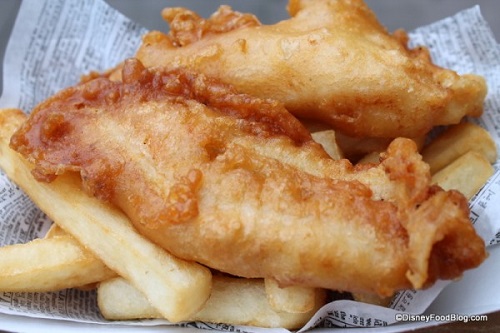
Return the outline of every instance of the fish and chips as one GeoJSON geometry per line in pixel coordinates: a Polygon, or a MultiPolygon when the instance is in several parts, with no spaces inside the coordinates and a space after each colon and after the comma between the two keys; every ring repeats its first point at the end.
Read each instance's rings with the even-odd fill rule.
{"type": "Polygon", "coordinates": [[[170,24],[170,33],[149,32],[137,54],[106,73],[87,75],[80,83],[62,90],[37,105],[28,117],[18,109],[0,109],[0,167],[57,224],[45,238],[0,248],[0,291],[49,291],[67,288],[97,288],[100,312],[109,320],[165,318],[172,322],[191,320],[294,329],[302,326],[327,300],[328,291],[348,292],[361,301],[382,304],[398,290],[430,288],[438,279],[455,279],[481,264],[487,256],[485,245],[470,222],[467,202],[493,173],[492,163],[497,159],[495,144],[487,132],[463,117],[481,115],[486,88],[484,79],[476,75],[461,75],[433,64],[425,48],[409,49],[404,31],[389,35],[361,0],[291,0],[288,9],[292,17],[274,25],[262,25],[254,15],[239,13],[224,5],[208,20],[185,8],[167,8],[161,13],[170,24]],[[439,125],[449,125],[442,135],[424,145],[428,131],[439,125]],[[22,254],[23,263],[14,259],[22,254]]]}

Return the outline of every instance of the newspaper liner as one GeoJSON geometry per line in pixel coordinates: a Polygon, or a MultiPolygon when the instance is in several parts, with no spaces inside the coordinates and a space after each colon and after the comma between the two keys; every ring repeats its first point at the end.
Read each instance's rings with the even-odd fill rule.
{"type": "MultiPolygon", "coordinates": [[[[100,0],[64,0],[50,1],[24,0],[22,4],[8,45],[4,63],[3,93],[0,102],[0,108],[17,107],[28,112],[36,104],[63,87],[77,83],[80,74],[95,70],[101,71],[111,67],[134,54],[146,29],[133,22],[100,0]]],[[[485,105],[486,109],[483,117],[474,121],[489,130],[500,148],[500,46],[496,41],[487,23],[481,15],[479,7],[475,6],[454,16],[415,30],[409,34],[412,45],[427,45],[435,63],[462,73],[476,73],[484,76],[488,83],[489,91],[485,105]]],[[[408,290],[397,293],[388,308],[346,300],[335,301],[324,306],[300,331],[309,330],[316,327],[386,327],[396,323],[396,313],[423,314],[447,285],[455,283],[440,280],[432,288],[422,291],[408,290]]],[[[96,304],[96,292],[68,289],[60,292],[46,293],[0,293],[0,314],[15,315],[89,323],[110,324],[100,314],[96,304]]],[[[0,171],[0,246],[17,243],[23,243],[44,235],[52,222],[0,171]]],[[[497,172],[470,202],[471,219],[479,233],[495,254],[499,251],[494,245],[500,242],[500,206],[494,203],[500,202],[500,161],[494,165],[497,172]]],[[[261,332],[267,329],[195,322],[181,324],[190,327],[245,332],[261,332]]],[[[170,324],[163,320],[139,320],[118,322],[124,325],[152,326],[170,324]]],[[[478,313],[500,309],[500,303],[478,310],[468,309],[467,314],[478,313]]],[[[407,329],[413,325],[393,325],[392,330],[407,329]]],[[[287,331],[275,328],[274,332],[287,331]]]]}

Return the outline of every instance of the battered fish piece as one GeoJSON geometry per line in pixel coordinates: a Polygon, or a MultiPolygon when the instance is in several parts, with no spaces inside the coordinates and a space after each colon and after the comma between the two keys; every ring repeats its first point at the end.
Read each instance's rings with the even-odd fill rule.
{"type": "Polygon", "coordinates": [[[88,193],[118,206],[126,213],[141,233],[176,256],[237,276],[274,278],[283,286],[296,285],[387,295],[401,288],[423,288],[439,278],[451,279],[480,264],[486,256],[484,243],[476,234],[469,220],[467,201],[460,193],[430,186],[429,166],[422,162],[414,143],[406,138],[393,141],[379,165],[354,167],[348,160],[332,160],[298,120],[287,112],[281,103],[237,93],[234,89],[215,80],[185,70],[147,69],[136,59],[125,61],[121,82],[98,78],[64,90],[37,106],[29,118],[11,139],[11,146],[36,165],[32,173],[39,181],[50,181],[63,172],[80,172],[84,189],[88,193]]]}
{"type": "Polygon", "coordinates": [[[225,6],[208,19],[203,19],[193,12],[182,8],[166,8],[161,15],[171,24],[169,34],[156,31],[147,34],[136,56],[146,66],[183,66],[219,79],[236,87],[238,91],[263,98],[272,98],[283,102],[288,110],[298,117],[321,120],[348,136],[389,138],[404,137],[414,138],[424,135],[434,126],[458,123],[466,115],[475,117],[481,115],[487,90],[485,80],[477,75],[459,75],[455,72],[434,65],[426,48],[409,49],[407,45],[408,37],[402,30],[390,35],[362,0],[291,0],[288,7],[291,18],[272,25],[263,25],[251,15],[238,13],[225,6]]]}

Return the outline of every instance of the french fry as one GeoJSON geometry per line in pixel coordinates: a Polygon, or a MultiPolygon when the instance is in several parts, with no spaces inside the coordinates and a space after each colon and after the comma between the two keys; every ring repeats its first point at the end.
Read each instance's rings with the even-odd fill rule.
{"type": "Polygon", "coordinates": [[[84,249],[80,245],[73,237],[67,235],[35,240],[27,243],[11,245],[0,248],[0,290],[12,292],[39,292],[54,291],[74,287],[78,287],[97,282],[116,276],[114,272],[109,269],[98,259],[92,254],[84,249]]]}
{"type": "MultiPolygon", "coordinates": [[[[357,163],[358,164],[380,163],[380,154],[385,150],[374,150],[369,152],[358,160],[357,163]]],[[[421,136],[421,137],[412,138],[412,139],[416,144],[419,151],[423,148],[425,140],[425,136],[421,136]]]]}
{"type": "Polygon", "coordinates": [[[434,174],[441,169],[469,151],[475,151],[485,156],[490,163],[494,163],[497,158],[497,149],[494,141],[486,130],[479,126],[469,122],[465,122],[450,127],[425,147],[422,151],[423,160],[429,164],[431,173],[434,174]]]}
{"type": "MultiPolygon", "coordinates": [[[[49,239],[60,236],[65,237],[73,237],[69,235],[60,227],[57,224],[53,223],[45,235],[43,239],[49,239]]],[[[69,288],[77,288],[81,290],[92,290],[97,288],[97,284],[104,279],[91,279],[92,281],[85,284],[69,286],[69,288]]],[[[115,277],[116,273],[105,266],[100,259],[96,258],[92,253],[88,251],[83,247],[78,244],[80,248],[86,255],[91,256],[96,260],[103,266],[105,270],[112,272],[112,274],[107,278],[115,277]]],[[[92,275],[93,273],[83,266],[79,270],[80,274],[88,274],[92,275]]],[[[41,266],[39,271],[43,271],[47,267],[41,266]]],[[[57,251],[53,251],[51,255],[57,255],[57,251]]],[[[25,258],[26,261],[31,259],[29,258],[25,258]]],[[[44,262],[42,259],[39,264],[44,262]]]]}
{"type": "Polygon", "coordinates": [[[344,158],[343,154],[341,150],[336,141],[335,130],[325,130],[311,133],[313,139],[317,142],[322,145],[325,151],[329,154],[332,159],[338,160],[344,158]]]}
{"type": "MultiPolygon", "coordinates": [[[[149,318],[162,318],[161,314],[153,307],[142,293],[125,280],[109,269],[97,258],[55,224],[46,238],[38,239],[26,244],[19,244],[0,248],[0,291],[33,291],[37,292],[57,290],[99,282],[97,286],[99,291],[98,298],[99,306],[104,316],[111,320],[149,318]],[[22,274],[8,274],[11,270],[22,271],[22,274]],[[23,257],[23,264],[19,266],[19,256],[23,257]]],[[[186,320],[195,320],[270,327],[283,327],[296,328],[303,325],[323,303],[326,292],[310,288],[279,288],[277,283],[270,285],[279,289],[277,297],[285,311],[279,311],[269,303],[269,286],[260,279],[247,279],[216,276],[213,280],[213,289],[211,297],[199,312],[186,320]]],[[[274,290],[271,295],[276,294],[274,290]]]]}
{"type": "Polygon", "coordinates": [[[314,308],[316,295],[317,291],[313,288],[297,286],[284,287],[280,287],[277,281],[269,278],[264,280],[266,295],[271,308],[278,312],[297,313],[305,313],[309,312],[314,308]]]}
{"type": "MultiPolygon", "coordinates": [[[[324,291],[318,290],[315,295],[315,303],[312,309],[305,313],[294,314],[276,311],[268,303],[263,279],[247,279],[214,275],[212,294],[204,307],[197,313],[192,316],[187,320],[220,323],[229,323],[235,325],[244,325],[264,327],[279,327],[293,329],[303,326],[324,302],[324,291]]],[[[98,305],[104,317],[110,320],[123,320],[149,318],[160,318],[161,316],[148,302],[146,297],[125,280],[121,278],[115,278],[101,283],[98,288],[98,305]]]]}
{"type": "MultiPolygon", "coordinates": [[[[98,293],[98,306],[102,315],[109,320],[121,320],[162,318],[161,314],[152,306],[143,294],[124,279],[120,277],[116,277],[108,280],[103,281],[99,284],[97,289],[98,293]]],[[[215,277],[213,277],[213,283],[215,283],[215,277]]],[[[186,320],[190,320],[190,318],[186,318],[186,320]]]]}
{"type": "Polygon", "coordinates": [[[45,238],[52,238],[54,237],[67,235],[67,233],[60,227],[57,224],[53,223],[45,235],[45,238]]]}
{"type": "Polygon", "coordinates": [[[367,154],[359,160],[358,161],[357,163],[360,164],[379,163],[380,163],[380,156],[381,152],[374,151],[374,152],[369,153],[367,154]]]}
{"type": "Polygon", "coordinates": [[[448,190],[454,189],[459,191],[469,199],[481,188],[488,179],[494,173],[494,169],[485,156],[475,151],[469,151],[433,175],[432,182],[441,186],[443,189],[448,190]]]}
{"type": "Polygon", "coordinates": [[[148,300],[162,316],[172,322],[184,320],[199,310],[209,297],[211,289],[211,272],[206,268],[198,264],[181,260],[173,256],[156,246],[136,232],[127,217],[117,209],[85,194],[80,188],[80,181],[77,176],[69,173],[60,176],[52,183],[40,183],[31,176],[29,164],[15,152],[8,147],[10,137],[25,119],[25,115],[19,110],[6,109],[0,111],[0,166],[11,179],[26,192],[37,205],[55,222],[103,261],[108,267],[129,281],[146,296],[148,300]]]}
{"type": "Polygon", "coordinates": [[[377,151],[385,151],[392,139],[388,138],[351,137],[344,134],[339,131],[336,135],[336,143],[340,148],[343,153],[345,158],[347,158],[352,161],[357,161],[365,155],[372,152],[377,151]]]}

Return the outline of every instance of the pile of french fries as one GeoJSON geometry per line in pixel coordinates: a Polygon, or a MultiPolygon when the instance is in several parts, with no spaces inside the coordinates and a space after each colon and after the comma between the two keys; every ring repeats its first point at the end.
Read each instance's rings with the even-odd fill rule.
{"type": "MultiPolygon", "coordinates": [[[[99,307],[104,317],[110,320],[123,320],[153,318],[164,318],[172,322],[196,321],[265,327],[279,327],[291,329],[302,327],[326,301],[326,290],[301,287],[281,288],[276,281],[268,279],[245,279],[214,272],[199,264],[182,260],[171,255],[140,235],[121,211],[85,194],[81,189],[78,175],[68,173],[60,176],[52,183],[38,183],[30,173],[31,165],[9,147],[9,138],[27,117],[19,110],[4,109],[0,111],[0,167],[55,223],[45,238],[0,248],[0,291],[23,292],[42,292],[73,288],[97,288],[99,307]]],[[[433,182],[446,189],[457,189],[470,198],[481,188],[494,171],[491,164],[497,160],[497,147],[487,131],[476,125],[465,122],[449,128],[422,148],[423,159],[430,165],[433,182]]],[[[313,136],[335,160],[342,158],[346,152],[340,149],[333,130],[314,131],[313,136]]],[[[357,300],[378,304],[387,304],[387,300],[368,295],[352,295],[357,300]]],[[[358,162],[369,163],[378,160],[378,152],[373,152],[358,162]]]]}

